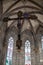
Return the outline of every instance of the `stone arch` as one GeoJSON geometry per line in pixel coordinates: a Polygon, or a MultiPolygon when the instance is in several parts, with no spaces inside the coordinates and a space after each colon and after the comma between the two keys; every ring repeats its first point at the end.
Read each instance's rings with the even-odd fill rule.
{"type": "MultiPolygon", "coordinates": [[[[25,44],[26,40],[29,40],[30,41],[31,51],[31,64],[34,65],[35,65],[35,54],[33,50],[34,48],[34,41],[31,31],[27,29],[28,30],[23,31],[21,37],[22,41],[22,45],[24,48],[23,47],[24,53],[25,56],[25,44]]],[[[25,63],[25,59],[24,58],[24,63],[25,63]]],[[[24,64],[24,65],[25,65],[25,64],[24,64]]]]}
{"type": "MultiPolygon", "coordinates": [[[[30,46],[34,46],[33,42],[34,44],[33,38],[31,34],[27,34],[30,33],[27,29],[26,32],[22,32],[21,34],[22,44],[21,51],[19,52],[17,52],[16,47],[16,45],[14,49],[15,49],[13,53],[13,61],[12,65],[17,64],[15,65],[20,64],[21,65],[25,65],[25,47],[24,47],[25,45],[25,41],[28,39],[31,43],[32,45],[30,46]],[[31,40],[30,41],[30,39],[31,39],[31,40]]],[[[30,47],[33,49],[31,51],[33,52],[31,53],[32,55],[31,54],[32,58],[32,65],[35,64],[34,60],[35,62],[35,57],[33,59],[33,56],[34,56],[36,55],[33,55],[33,53],[34,54],[33,47],[30,47]]],[[[16,43],[16,42],[15,41],[15,43],[16,43]]]]}
{"type": "Polygon", "coordinates": [[[37,31],[37,35],[36,33],[38,43],[40,44],[41,42],[41,37],[43,34],[43,27],[41,26],[40,25],[37,31]]]}
{"type": "Polygon", "coordinates": [[[43,26],[39,26],[38,30],[37,31],[37,35],[36,33],[37,37],[37,38],[39,49],[38,59],[39,57],[38,61],[39,59],[39,65],[42,65],[43,63],[43,62],[40,62],[40,57],[43,55],[41,55],[43,52],[41,53],[40,54],[42,46],[41,42],[41,38],[43,35],[43,26]]]}
{"type": "Polygon", "coordinates": [[[21,38],[24,39],[25,39],[24,42],[25,42],[27,38],[31,43],[32,40],[34,44],[34,41],[32,33],[30,30],[27,29],[25,30],[21,33],[21,38]]]}
{"type": "Polygon", "coordinates": [[[2,63],[3,65],[3,53],[4,53],[3,49],[3,45],[4,41],[5,33],[7,27],[7,23],[1,22],[0,25],[0,58],[1,56],[0,61],[0,65],[2,63]],[[2,53],[2,51],[3,51],[3,52],[2,53]]]}
{"type": "Polygon", "coordinates": [[[3,55],[4,55],[3,59],[4,63],[3,64],[5,65],[6,58],[8,46],[8,41],[10,37],[12,37],[14,41],[13,49],[14,47],[16,43],[15,43],[17,39],[17,30],[15,26],[11,26],[13,27],[8,28],[6,33],[6,37],[5,42],[4,51],[3,55]]]}

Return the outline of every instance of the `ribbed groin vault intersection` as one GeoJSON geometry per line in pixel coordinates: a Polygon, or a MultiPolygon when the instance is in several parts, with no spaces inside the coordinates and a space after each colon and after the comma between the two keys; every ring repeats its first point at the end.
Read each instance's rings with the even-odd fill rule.
{"type": "Polygon", "coordinates": [[[0,0],[0,65],[43,65],[43,0],[0,0]]]}

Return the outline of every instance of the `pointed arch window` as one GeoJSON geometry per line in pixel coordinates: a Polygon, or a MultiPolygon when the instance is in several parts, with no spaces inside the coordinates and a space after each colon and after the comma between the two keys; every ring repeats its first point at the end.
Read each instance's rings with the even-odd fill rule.
{"type": "Polygon", "coordinates": [[[12,58],[13,48],[13,44],[14,42],[13,37],[10,37],[8,41],[8,47],[6,60],[6,65],[12,65],[12,58]]]}
{"type": "Polygon", "coordinates": [[[43,35],[41,38],[42,49],[43,51],[43,35]]]}
{"type": "Polygon", "coordinates": [[[41,44],[40,55],[40,61],[42,64],[43,60],[43,36],[41,36],[41,44]]]}
{"type": "Polygon", "coordinates": [[[27,40],[26,39],[25,46],[25,65],[31,65],[31,53],[30,42],[27,40]]]}

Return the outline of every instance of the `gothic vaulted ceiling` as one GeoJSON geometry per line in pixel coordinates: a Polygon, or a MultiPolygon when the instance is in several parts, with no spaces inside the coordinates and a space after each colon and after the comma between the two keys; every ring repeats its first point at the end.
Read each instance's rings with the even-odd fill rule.
{"type": "MultiPolygon", "coordinates": [[[[31,24],[33,28],[35,32],[36,32],[36,31],[40,24],[41,25],[43,26],[43,0],[3,0],[3,17],[16,18],[18,17],[17,14],[18,11],[22,11],[24,14],[25,12],[29,14],[29,15],[33,15],[37,16],[37,19],[31,19],[25,20],[27,19],[23,20],[24,21],[23,24],[22,28],[22,32],[27,29],[31,29],[31,24]],[[31,23],[28,22],[32,21],[31,22],[31,23]],[[17,1],[18,1],[18,2],[17,3],[17,1]],[[15,4],[14,5],[14,3],[15,3],[15,4]]],[[[12,21],[8,21],[8,27],[11,26],[15,26],[17,29],[17,20],[10,20],[12,21]]]]}

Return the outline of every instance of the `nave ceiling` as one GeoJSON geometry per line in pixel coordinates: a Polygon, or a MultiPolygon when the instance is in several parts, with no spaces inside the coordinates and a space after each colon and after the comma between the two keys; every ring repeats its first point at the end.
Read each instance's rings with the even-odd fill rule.
{"type": "MultiPolygon", "coordinates": [[[[40,4],[36,6],[36,4],[34,4],[32,2],[30,2],[30,0],[20,0],[20,1],[19,0],[3,0],[3,17],[2,18],[4,17],[9,17],[9,18],[17,18],[18,17],[17,14],[19,11],[22,11],[24,14],[25,12],[28,13],[29,15],[32,14],[32,15],[36,15],[37,16],[37,19],[33,20],[33,19],[26,20],[26,19],[21,21],[21,22],[23,22],[22,29],[21,32],[25,31],[27,29],[28,30],[31,31],[31,25],[32,25],[34,32],[36,32],[37,28],[41,25],[43,27],[43,1],[42,0],[31,0],[31,1],[34,1],[37,2],[38,4],[40,4]],[[19,1],[17,4],[15,4],[14,6],[11,6],[14,2],[19,1]],[[34,13],[34,12],[37,12],[38,11],[39,13],[34,13]],[[31,21],[31,25],[30,24],[29,22],[31,21]],[[10,9],[7,11],[8,8],[10,9]],[[33,13],[30,13],[33,12],[33,13]],[[39,5],[40,5],[40,6],[39,5]],[[10,7],[11,6],[11,7],[10,7]],[[42,8],[41,7],[42,7],[42,8]]],[[[8,21],[8,27],[13,27],[14,26],[16,27],[17,30],[17,22],[18,20],[10,20],[10,21],[8,21]]]]}

